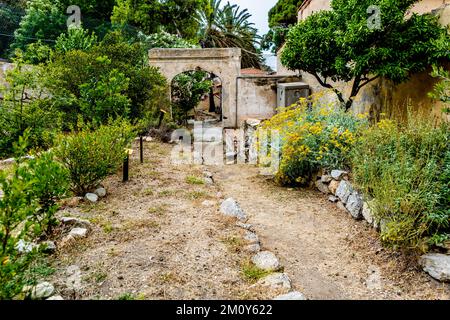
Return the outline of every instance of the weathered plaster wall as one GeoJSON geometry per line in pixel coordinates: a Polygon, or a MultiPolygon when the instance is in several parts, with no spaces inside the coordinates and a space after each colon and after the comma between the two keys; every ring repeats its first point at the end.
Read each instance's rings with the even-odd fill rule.
{"type": "Polygon", "coordinates": [[[173,78],[182,72],[199,69],[213,73],[220,77],[222,82],[223,116],[224,127],[230,127],[231,128],[236,126],[236,78],[240,75],[241,65],[241,50],[237,48],[229,48],[225,49],[153,49],[149,51],[149,64],[159,68],[170,84],[173,78]]]}
{"type": "MultiPolygon", "coordinates": [[[[436,102],[428,97],[428,93],[432,90],[436,80],[429,75],[431,70],[426,71],[412,76],[408,82],[395,86],[392,82],[382,79],[376,81],[362,89],[354,103],[353,111],[357,113],[362,112],[370,112],[374,117],[378,117],[381,112],[398,117],[405,117],[408,105],[416,109],[420,108],[424,110],[428,109],[433,116],[445,119],[450,121],[450,117],[440,113],[444,105],[440,102],[436,102]]],[[[414,12],[423,13],[435,10],[435,14],[439,14],[441,25],[450,25],[450,0],[424,0],[417,4],[413,10],[414,12]]],[[[301,74],[303,81],[309,84],[313,93],[325,90],[313,76],[302,72],[301,74]]],[[[311,0],[309,5],[301,10],[305,10],[310,6],[312,6],[310,11],[305,12],[317,11],[320,6],[323,10],[329,8],[325,3],[331,1],[311,0]]],[[[349,84],[341,83],[334,83],[333,85],[345,92],[347,97],[349,95],[351,88],[349,84]]],[[[335,99],[335,94],[330,92],[326,96],[330,99],[335,99]]]]}
{"type": "Polygon", "coordinates": [[[237,122],[239,127],[248,119],[257,119],[262,120],[271,118],[275,114],[277,105],[277,84],[281,82],[295,82],[300,80],[296,77],[272,76],[246,76],[244,77],[239,77],[237,81],[238,94],[237,107],[237,122]]]}

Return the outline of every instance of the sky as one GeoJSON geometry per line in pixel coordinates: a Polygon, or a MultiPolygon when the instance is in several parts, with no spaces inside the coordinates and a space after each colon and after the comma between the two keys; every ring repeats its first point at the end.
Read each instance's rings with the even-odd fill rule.
{"type": "MultiPolygon", "coordinates": [[[[255,23],[255,26],[258,30],[259,35],[263,35],[267,33],[269,29],[268,22],[268,13],[271,8],[277,3],[277,0],[228,0],[230,3],[239,5],[243,9],[248,9],[251,15],[252,13],[251,22],[255,23]]],[[[270,55],[272,54],[268,52],[265,54],[266,62],[272,69],[276,70],[276,58],[270,55]]],[[[222,3],[226,3],[226,1],[222,1],[222,3]]]]}

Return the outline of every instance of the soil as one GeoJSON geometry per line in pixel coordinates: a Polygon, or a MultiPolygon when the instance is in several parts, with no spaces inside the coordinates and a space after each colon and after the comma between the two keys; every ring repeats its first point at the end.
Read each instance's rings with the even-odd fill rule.
{"type": "Polygon", "coordinates": [[[234,197],[249,216],[261,241],[262,247],[275,253],[292,281],[294,289],[304,293],[308,299],[449,299],[449,285],[441,284],[433,280],[424,273],[406,255],[383,249],[376,232],[362,222],[358,222],[329,202],[326,196],[311,190],[281,188],[259,174],[257,168],[248,165],[202,166],[172,165],[170,159],[171,145],[154,142],[145,142],[145,164],[140,164],[136,144],[130,166],[130,182],[122,183],[120,172],[103,183],[109,195],[95,204],[83,203],[76,208],[65,208],[59,215],[82,217],[93,222],[93,229],[87,238],[70,246],[59,247],[52,263],[56,270],[51,279],[60,294],[67,299],[234,299],[272,299],[278,292],[257,288],[244,275],[243,271],[251,256],[243,251],[243,230],[235,226],[235,221],[219,214],[219,204],[225,197],[234,197]],[[215,185],[193,184],[192,177],[202,178],[202,172],[206,169],[214,173],[215,185]],[[80,269],[81,285],[76,291],[68,284],[70,269],[80,269]],[[213,206],[208,207],[201,204],[206,200],[213,201],[213,206]]]}

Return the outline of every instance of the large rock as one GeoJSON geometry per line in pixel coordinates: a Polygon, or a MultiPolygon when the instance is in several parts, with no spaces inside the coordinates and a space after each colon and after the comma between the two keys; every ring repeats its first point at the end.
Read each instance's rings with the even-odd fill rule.
{"type": "Polygon", "coordinates": [[[371,225],[375,226],[375,220],[369,202],[364,202],[363,204],[362,215],[367,222],[371,225]]]}
{"type": "Polygon", "coordinates": [[[297,291],[295,291],[282,295],[280,295],[274,298],[273,300],[281,300],[285,301],[292,300],[307,300],[305,296],[301,293],[297,291]]]}
{"type": "Polygon", "coordinates": [[[237,218],[240,220],[246,220],[247,216],[244,211],[240,208],[239,204],[232,198],[229,198],[222,202],[220,209],[220,212],[225,215],[228,216],[237,218]]]}
{"type": "Polygon", "coordinates": [[[291,281],[287,274],[283,273],[273,273],[259,280],[257,284],[261,286],[270,287],[271,289],[278,290],[284,290],[288,291],[291,290],[291,281]]]}
{"type": "Polygon", "coordinates": [[[261,248],[259,243],[254,243],[256,244],[251,244],[244,247],[243,250],[250,253],[257,253],[261,251],[261,248]]]}
{"type": "Polygon", "coordinates": [[[101,198],[105,197],[107,193],[105,188],[101,187],[97,188],[94,192],[99,198],[101,198]]]}
{"type": "Polygon", "coordinates": [[[317,180],[315,183],[316,186],[319,191],[325,194],[329,194],[330,192],[328,186],[320,180],[317,180]]]}
{"type": "Polygon", "coordinates": [[[90,202],[93,203],[99,202],[98,201],[99,198],[97,194],[93,193],[88,193],[85,195],[85,199],[90,202]]]}
{"type": "Polygon", "coordinates": [[[353,188],[349,182],[345,181],[341,181],[336,191],[336,196],[345,204],[347,203],[348,199],[353,192],[354,192],[353,188]]]}
{"type": "Polygon", "coordinates": [[[49,297],[52,296],[55,290],[53,285],[51,283],[47,282],[44,282],[40,283],[34,287],[33,288],[31,292],[31,299],[36,300],[44,299],[49,297]]]}
{"type": "Polygon", "coordinates": [[[330,176],[332,175],[322,175],[320,180],[322,181],[320,182],[327,184],[329,183],[334,179],[330,176]]]}
{"type": "Polygon", "coordinates": [[[339,170],[333,170],[331,173],[331,177],[336,180],[341,180],[348,176],[348,172],[347,171],[339,170]]]}
{"type": "Polygon", "coordinates": [[[332,180],[334,181],[331,181],[329,185],[328,186],[328,187],[330,191],[333,195],[336,195],[336,192],[339,186],[340,182],[336,180],[332,180]]]}
{"type": "Polygon", "coordinates": [[[363,202],[362,197],[358,192],[354,192],[348,197],[347,201],[346,208],[350,213],[354,219],[358,220],[362,218],[362,213],[361,213],[363,206],[363,202]]]}
{"type": "Polygon", "coordinates": [[[272,253],[268,251],[262,251],[257,254],[252,258],[252,262],[259,268],[263,270],[270,271],[277,271],[281,266],[279,261],[277,257],[272,253]]]}
{"type": "Polygon", "coordinates": [[[437,280],[444,282],[450,282],[450,256],[448,255],[433,253],[427,254],[422,256],[419,261],[424,271],[428,273],[432,277],[437,280]]]}

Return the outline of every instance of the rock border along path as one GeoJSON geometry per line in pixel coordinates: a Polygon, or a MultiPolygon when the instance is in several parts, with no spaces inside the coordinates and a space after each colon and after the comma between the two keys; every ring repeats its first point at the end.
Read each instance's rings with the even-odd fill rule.
{"type": "MultiPolygon", "coordinates": [[[[450,299],[450,286],[435,281],[420,270],[417,265],[409,264],[406,258],[397,252],[384,249],[379,240],[377,232],[364,221],[357,221],[349,214],[345,214],[332,203],[328,201],[328,196],[314,190],[282,188],[274,185],[272,181],[260,176],[257,168],[247,165],[230,165],[232,166],[212,167],[208,170],[214,173],[215,181],[222,189],[223,195],[234,199],[246,216],[245,220],[237,223],[246,229],[249,228],[256,233],[260,241],[261,250],[275,253],[291,283],[291,293],[280,298],[305,297],[312,299],[450,299]]],[[[286,276],[278,275],[271,283],[283,285],[286,276]]]]}

